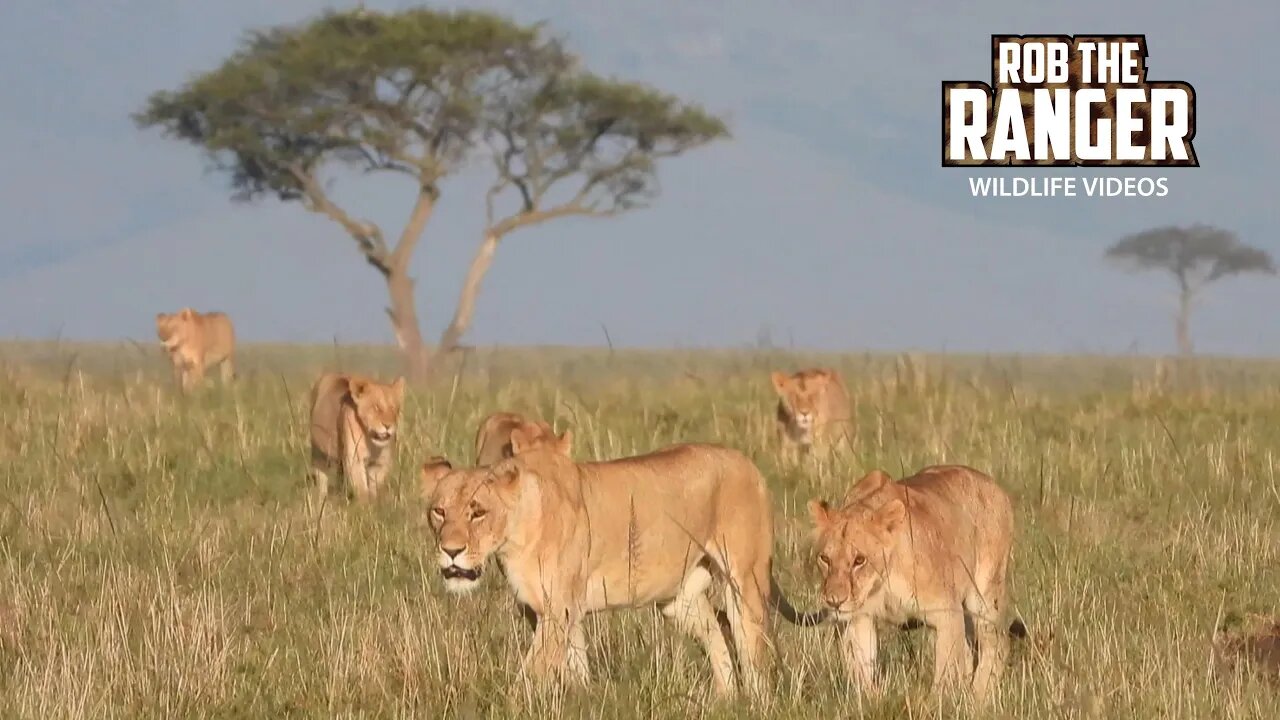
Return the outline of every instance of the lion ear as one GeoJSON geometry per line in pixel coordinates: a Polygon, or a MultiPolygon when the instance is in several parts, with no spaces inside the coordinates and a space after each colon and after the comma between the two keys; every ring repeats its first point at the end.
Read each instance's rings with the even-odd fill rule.
{"type": "Polygon", "coordinates": [[[831,510],[829,505],[825,500],[819,499],[811,499],[807,504],[808,510],[817,528],[821,530],[830,525],[831,521],[831,510]]]}
{"type": "Polygon", "coordinates": [[[862,478],[849,490],[844,499],[844,504],[848,505],[868,497],[882,489],[893,481],[887,473],[877,469],[872,471],[862,478]]]}
{"type": "Polygon", "coordinates": [[[902,498],[894,497],[876,510],[873,518],[875,523],[888,535],[894,535],[905,525],[907,518],[907,508],[902,498]]]}
{"type": "Polygon", "coordinates": [[[780,395],[784,395],[790,386],[791,380],[788,375],[780,371],[773,371],[771,374],[771,382],[776,392],[780,395]]]}
{"type": "Polygon", "coordinates": [[[431,456],[422,466],[420,473],[420,487],[421,495],[424,500],[432,497],[440,481],[453,470],[452,464],[442,456],[431,456]]]}
{"type": "Polygon", "coordinates": [[[566,456],[570,456],[572,451],[573,433],[571,429],[565,429],[558,438],[557,444],[557,448],[560,453],[566,456]]]}
{"type": "Polygon", "coordinates": [[[532,435],[524,426],[517,426],[511,430],[509,441],[511,448],[512,455],[518,455],[529,448],[534,442],[532,435]]]}
{"type": "Polygon", "coordinates": [[[348,387],[348,392],[353,401],[359,401],[367,391],[368,387],[368,381],[358,378],[350,378],[347,383],[348,387]]]}
{"type": "Polygon", "coordinates": [[[514,459],[509,458],[492,465],[486,480],[498,491],[514,489],[518,482],[522,472],[514,459]]]}
{"type": "Polygon", "coordinates": [[[398,401],[403,400],[405,387],[405,377],[400,376],[390,385],[398,401]]]}
{"type": "Polygon", "coordinates": [[[193,309],[189,307],[184,307],[179,313],[181,317],[185,320],[189,320],[193,318],[194,313],[193,309]]]}

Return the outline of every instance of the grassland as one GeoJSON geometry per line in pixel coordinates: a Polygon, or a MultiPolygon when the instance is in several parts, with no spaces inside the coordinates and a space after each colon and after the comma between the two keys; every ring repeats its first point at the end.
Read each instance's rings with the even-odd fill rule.
{"type": "Polygon", "coordinates": [[[671,352],[544,350],[479,352],[408,396],[397,468],[387,497],[367,509],[338,505],[317,516],[304,501],[306,387],[321,367],[392,373],[395,357],[380,348],[252,347],[242,353],[238,383],[188,399],[177,396],[154,347],[0,344],[0,715],[7,717],[509,717],[559,715],[574,717],[1076,717],[1161,718],[1276,717],[1278,691],[1247,675],[1215,674],[1210,640],[1215,628],[1280,606],[1280,364],[1221,360],[1174,368],[1157,360],[793,355],[775,352],[671,352]],[[806,499],[840,494],[850,481],[876,466],[898,475],[935,462],[962,462],[992,472],[1016,497],[1019,526],[1013,578],[1017,608],[1034,635],[1017,647],[995,708],[984,713],[926,691],[931,652],[926,631],[889,635],[884,658],[889,691],[878,701],[863,701],[842,676],[831,630],[777,626],[778,684],[771,704],[754,708],[709,700],[709,671],[697,646],[646,611],[598,616],[589,624],[595,683],[588,691],[532,696],[516,674],[528,636],[492,573],[484,591],[463,599],[444,595],[432,566],[431,542],[413,503],[413,469],[429,453],[469,459],[473,428],[484,413],[501,408],[535,413],[575,430],[578,456],[608,458],[689,440],[722,442],[752,455],[771,482],[776,512],[779,581],[800,605],[813,606],[816,575],[808,559],[806,499]],[[781,467],[770,452],[770,369],[812,362],[838,366],[860,402],[858,452],[830,463],[781,467]]]}

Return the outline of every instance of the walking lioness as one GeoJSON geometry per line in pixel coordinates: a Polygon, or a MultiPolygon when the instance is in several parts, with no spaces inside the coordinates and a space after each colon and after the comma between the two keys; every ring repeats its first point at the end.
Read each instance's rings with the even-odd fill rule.
{"type": "Polygon", "coordinates": [[[517,599],[538,616],[532,645],[525,659],[525,670],[541,680],[562,677],[584,682],[590,677],[582,621],[587,612],[657,605],[665,616],[701,641],[710,659],[715,686],[724,695],[737,689],[733,660],[709,596],[713,584],[723,589],[726,612],[743,682],[753,694],[763,688],[772,601],[790,621],[808,625],[821,619],[797,615],[774,585],[771,572],[773,524],[764,478],[750,460],[737,451],[710,445],[678,445],[646,455],[605,462],[576,463],[552,447],[533,448],[488,468],[457,470],[438,460],[422,467],[422,483],[446,589],[459,593],[474,589],[490,555],[498,558],[517,599]]]}
{"type": "Polygon", "coordinates": [[[877,620],[896,624],[919,619],[936,630],[934,684],[971,679],[976,696],[985,697],[1003,670],[1008,644],[1005,616],[1008,610],[1007,578],[1014,526],[1011,499],[989,476],[963,466],[934,466],[896,483],[880,470],[868,474],[847,494],[843,507],[837,509],[818,499],[808,503],[816,528],[817,562],[823,574],[821,596],[841,624],[841,648],[849,676],[870,691],[876,689],[877,620]],[[965,631],[965,614],[974,621],[978,651],[976,673],[965,631]]]}
{"type": "Polygon", "coordinates": [[[222,383],[230,383],[235,373],[233,360],[235,340],[234,328],[228,316],[222,312],[199,313],[188,307],[172,314],[160,313],[156,315],[156,333],[172,364],[175,381],[184,392],[192,390],[203,382],[205,371],[209,366],[219,365],[222,383]]]}
{"type": "Polygon", "coordinates": [[[542,444],[555,444],[566,456],[571,452],[572,434],[567,430],[560,437],[556,436],[551,425],[544,421],[530,421],[516,413],[499,411],[487,416],[478,426],[475,442],[475,466],[487,466],[514,455],[517,450],[526,450],[542,444]]]}
{"type": "Polygon", "coordinates": [[[778,371],[771,372],[772,384],[779,398],[776,410],[777,433],[786,455],[793,455],[798,451],[806,453],[811,449],[828,450],[837,443],[852,443],[854,435],[852,404],[843,380],[838,372],[832,369],[808,369],[791,375],[778,371]]]}
{"type": "Polygon", "coordinates": [[[311,440],[312,476],[318,499],[323,501],[331,490],[330,473],[341,471],[348,493],[361,502],[377,494],[392,466],[397,430],[405,383],[402,377],[388,385],[355,375],[324,373],[314,384],[311,391],[311,440]]]}

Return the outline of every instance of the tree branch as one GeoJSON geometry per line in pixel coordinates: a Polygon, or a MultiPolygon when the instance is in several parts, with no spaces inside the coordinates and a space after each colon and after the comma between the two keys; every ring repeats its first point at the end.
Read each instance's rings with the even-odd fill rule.
{"type": "Polygon", "coordinates": [[[488,228],[487,233],[498,237],[502,237],[517,229],[536,225],[554,219],[573,216],[586,217],[610,217],[618,214],[622,211],[618,209],[598,209],[581,203],[576,200],[545,210],[524,211],[509,216],[488,228]]]}
{"type": "Polygon", "coordinates": [[[385,276],[391,272],[391,258],[379,227],[371,222],[356,220],[329,199],[313,176],[296,164],[289,168],[291,173],[298,181],[305,197],[305,205],[307,209],[324,215],[340,224],[356,242],[360,250],[370,264],[385,276]]]}

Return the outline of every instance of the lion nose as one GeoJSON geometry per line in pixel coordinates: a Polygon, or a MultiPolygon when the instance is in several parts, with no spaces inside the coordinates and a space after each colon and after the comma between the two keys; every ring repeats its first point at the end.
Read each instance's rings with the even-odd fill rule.
{"type": "Polygon", "coordinates": [[[450,560],[454,560],[460,554],[465,550],[465,546],[460,548],[442,548],[442,551],[447,555],[450,560]]]}
{"type": "Polygon", "coordinates": [[[830,608],[837,609],[844,603],[844,598],[838,595],[824,594],[823,600],[830,608]]]}

